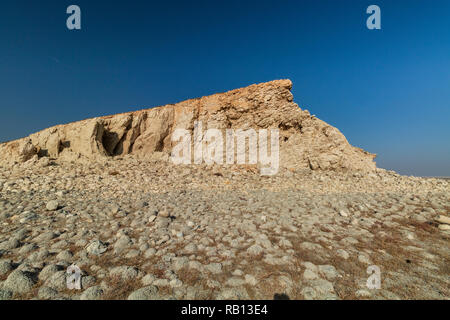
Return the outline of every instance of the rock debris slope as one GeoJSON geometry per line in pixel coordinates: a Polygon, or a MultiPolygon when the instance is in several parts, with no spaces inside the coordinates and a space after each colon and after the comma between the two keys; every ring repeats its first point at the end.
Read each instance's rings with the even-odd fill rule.
{"type": "Polygon", "coordinates": [[[293,99],[291,92],[292,84],[290,80],[276,80],[222,93],[155,108],[109,116],[95,118],[49,128],[19,140],[0,145],[0,161],[4,163],[23,162],[35,157],[47,157],[64,160],[85,160],[132,154],[138,157],[159,157],[163,159],[171,152],[173,145],[171,138],[173,131],[178,128],[193,131],[195,121],[201,121],[204,128],[227,129],[259,129],[278,128],[280,137],[280,165],[285,168],[338,169],[345,169],[371,171],[375,170],[374,155],[351,146],[339,130],[318,119],[305,110],[300,109],[293,99]]]}

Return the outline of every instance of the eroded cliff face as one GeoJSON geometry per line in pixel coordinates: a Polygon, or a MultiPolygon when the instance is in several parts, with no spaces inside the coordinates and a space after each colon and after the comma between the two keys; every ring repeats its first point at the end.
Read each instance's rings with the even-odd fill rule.
{"type": "Polygon", "coordinates": [[[374,155],[350,145],[344,136],[335,128],[309,114],[308,110],[302,110],[294,103],[291,92],[292,84],[290,80],[277,80],[227,92],[144,110],[90,119],[52,127],[18,140],[0,144],[0,164],[11,165],[18,162],[23,162],[42,157],[48,157],[64,161],[92,161],[108,157],[130,155],[142,158],[149,157],[169,161],[169,155],[176,142],[172,142],[172,134],[175,129],[186,129],[193,132],[195,121],[202,121],[204,131],[209,128],[222,129],[279,129],[280,167],[289,168],[306,168],[328,170],[339,170],[344,169],[370,171],[375,169],[374,155]]]}

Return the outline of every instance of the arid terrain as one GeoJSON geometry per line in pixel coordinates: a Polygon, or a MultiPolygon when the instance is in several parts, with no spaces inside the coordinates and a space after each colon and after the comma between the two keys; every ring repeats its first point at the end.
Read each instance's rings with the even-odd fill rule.
{"type": "Polygon", "coordinates": [[[0,299],[273,299],[276,294],[295,299],[450,299],[450,185],[447,179],[400,176],[392,171],[376,168],[373,155],[350,145],[340,132],[297,106],[290,92],[292,84],[287,80],[279,80],[168,106],[79,122],[50,128],[26,138],[0,145],[0,299]],[[276,128],[280,130],[280,167],[276,175],[261,176],[259,165],[174,164],[167,158],[173,145],[170,136],[176,127],[194,131],[194,120],[219,128],[276,128]],[[73,264],[82,270],[81,290],[66,288],[67,268],[73,264]],[[367,288],[368,266],[379,266],[382,287],[375,289],[367,288]]]}

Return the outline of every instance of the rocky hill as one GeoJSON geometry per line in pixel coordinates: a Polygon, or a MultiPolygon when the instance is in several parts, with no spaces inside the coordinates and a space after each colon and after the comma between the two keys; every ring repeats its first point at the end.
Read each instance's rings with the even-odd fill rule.
{"type": "Polygon", "coordinates": [[[371,171],[375,170],[374,155],[351,146],[343,135],[335,128],[311,115],[307,110],[303,110],[294,102],[291,92],[292,84],[290,80],[276,80],[209,96],[154,108],[114,115],[95,118],[52,127],[31,135],[25,138],[0,145],[0,162],[9,164],[44,157],[71,161],[76,160],[83,161],[131,154],[139,158],[156,158],[167,159],[173,147],[172,136],[175,129],[194,130],[194,123],[199,121],[203,123],[203,129],[211,128],[220,129],[266,129],[275,128],[279,129],[280,150],[280,165],[285,168],[333,169],[345,169],[371,171]]]}

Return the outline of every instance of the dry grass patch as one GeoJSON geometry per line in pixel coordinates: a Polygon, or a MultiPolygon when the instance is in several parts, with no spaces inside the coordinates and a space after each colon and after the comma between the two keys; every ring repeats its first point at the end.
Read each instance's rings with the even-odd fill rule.
{"type": "Polygon", "coordinates": [[[129,295],[134,291],[138,289],[143,287],[139,279],[125,280],[119,277],[109,277],[104,280],[111,289],[105,292],[104,296],[101,298],[104,300],[126,300],[129,295]]]}

